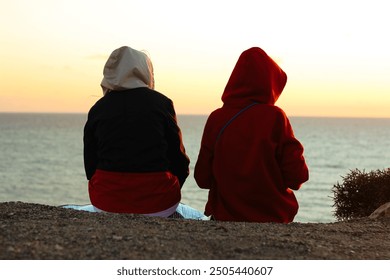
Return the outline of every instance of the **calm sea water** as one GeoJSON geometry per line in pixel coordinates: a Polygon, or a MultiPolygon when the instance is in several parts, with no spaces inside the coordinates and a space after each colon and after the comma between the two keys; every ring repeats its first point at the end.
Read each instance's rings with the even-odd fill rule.
{"type": "MultiPolygon", "coordinates": [[[[13,201],[31,202],[52,205],[60,205],[70,203],[84,204],[89,203],[86,180],[83,167],[82,147],[82,136],[86,115],[80,114],[16,114],[0,113],[0,202],[13,201]]],[[[332,190],[333,185],[342,181],[342,177],[355,168],[365,171],[390,168],[390,119],[360,119],[291,117],[290,119],[297,137],[305,147],[305,155],[310,171],[310,179],[296,194],[300,205],[300,209],[295,221],[302,222],[334,222],[332,190]]],[[[178,120],[182,130],[184,143],[191,162],[191,173],[183,188],[183,202],[202,211],[207,198],[207,191],[198,188],[193,178],[193,171],[199,149],[203,129],[207,116],[178,115],[178,120]]]]}

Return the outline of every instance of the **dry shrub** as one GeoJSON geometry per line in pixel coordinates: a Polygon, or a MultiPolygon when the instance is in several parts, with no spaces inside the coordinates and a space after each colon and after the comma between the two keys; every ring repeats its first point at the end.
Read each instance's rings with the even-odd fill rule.
{"type": "Polygon", "coordinates": [[[333,187],[332,191],[334,195],[334,207],[336,208],[334,214],[337,220],[342,221],[350,220],[356,218],[367,217],[380,206],[390,201],[390,169],[372,171],[368,173],[357,169],[353,170],[343,178],[342,184],[338,183],[333,187]]]}

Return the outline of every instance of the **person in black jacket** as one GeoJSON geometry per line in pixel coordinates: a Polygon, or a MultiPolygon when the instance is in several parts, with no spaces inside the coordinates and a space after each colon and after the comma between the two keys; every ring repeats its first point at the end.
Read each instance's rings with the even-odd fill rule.
{"type": "Polygon", "coordinates": [[[148,56],[143,52],[127,47],[122,47],[112,52],[104,68],[104,77],[101,83],[104,95],[89,111],[87,121],[84,128],[84,161],[86,176],[89,181],[89,194],[91,202],[97,211],[101,211],[120,213],[134,213],[168,217],[174,214],[181,199],[181,188],[189,174],[189,159],[186,154],[172,101],[162,94],[154,90],[154,83],[153,66],[148,56]]]}

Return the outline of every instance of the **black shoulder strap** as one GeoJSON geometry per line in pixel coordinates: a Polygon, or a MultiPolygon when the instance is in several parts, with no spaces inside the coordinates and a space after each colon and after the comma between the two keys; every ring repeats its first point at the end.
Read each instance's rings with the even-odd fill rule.
{"type": "Polygon", "coordinates": [[[225,129],[226,129],[227,126],[242,113],[253,106],[259,103],[253,103],[249,105],[242,109],[237,113],[223,126],[218,135],[216,139],[216,143],[220,137],[225,129]]]}

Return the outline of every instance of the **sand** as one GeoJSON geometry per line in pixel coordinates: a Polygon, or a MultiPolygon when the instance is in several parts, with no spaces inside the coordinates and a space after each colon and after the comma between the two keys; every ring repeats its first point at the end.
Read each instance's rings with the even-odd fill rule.
{"type": "Polygon", "coordinates": [[[129,214],[92,213],[44,205],[19,202],[0,203],[0,259],[7,260],[158,260],[256,260],[260,259],[277,260],[371,260],[390,259],[390,219],[386,218],[373,220],[368,218],[359,219],[347,222],[323,223],[298,223],[284,224],[262,223],[245,223],[168,219],[129,214]]]}

